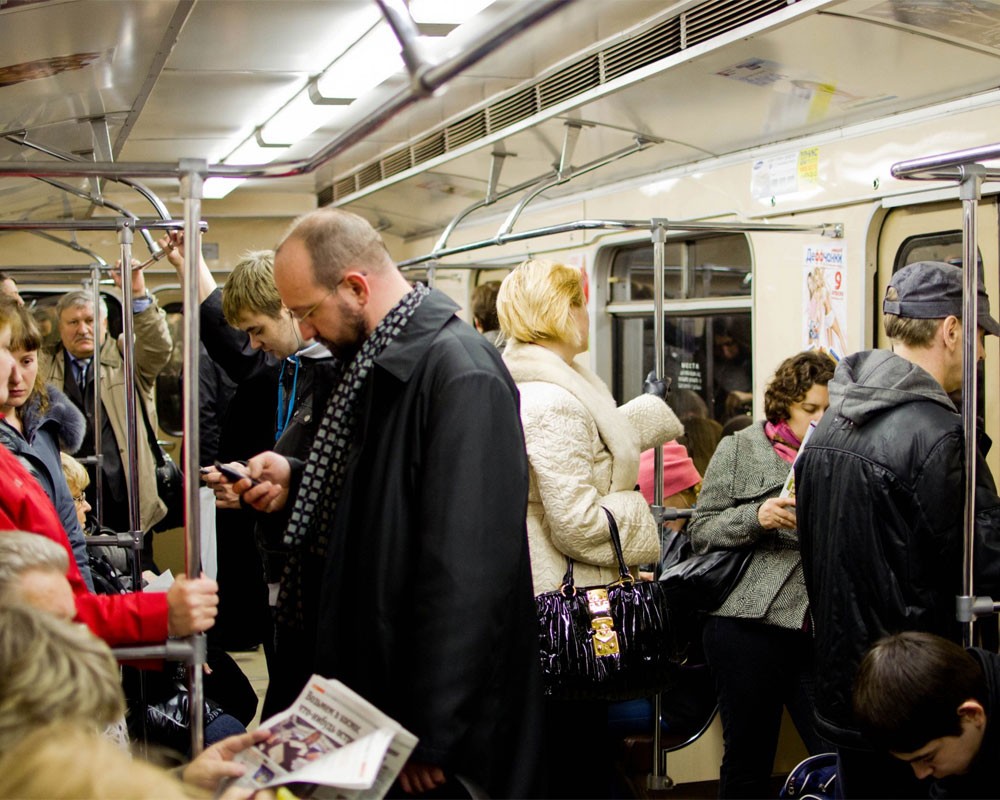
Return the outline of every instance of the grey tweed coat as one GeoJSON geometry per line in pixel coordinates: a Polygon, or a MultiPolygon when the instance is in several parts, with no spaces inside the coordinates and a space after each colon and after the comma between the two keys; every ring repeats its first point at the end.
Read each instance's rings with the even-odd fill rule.
{"type": "Polygon", "coordinates": [[[718,616],[753,619],[783,628],[801,629],[808,609],[797,530],[765,530],[758,521],[757,512],[764,501],[779,494],[791,468],[776,452],[764,432],[764,422],[759,422],[721,441],[706,471],[696,509],[688,529],[695,552],[703,553],[715,549],[754,547],[754,552],[744,576],[723,604],[713,613],[718,616]]]}

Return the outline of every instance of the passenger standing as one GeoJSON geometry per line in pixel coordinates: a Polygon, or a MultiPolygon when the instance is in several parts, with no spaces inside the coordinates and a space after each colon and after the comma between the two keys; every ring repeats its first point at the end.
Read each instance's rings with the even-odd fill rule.
{"type": "Polygon", "coordinates": [[[709,465],[688,531],[695,552],[730,549],[753,549],[746,572],[720,607],[709,616],[703,631],[703,649],[716,681],[724,738],[724,755],[720,773],[720,798],[763,798],[772,796],[770,780],[777,747],[783,707],[787,708],[810,754],[821,752],[824,745],[814,728],[814,663],[806,593],[798,541],[795,497],[781,493],[793,462],[811,422],[820,420],[829,403],[827,384],[833,376],[835,362],[825,354],[809,350],[786,359],[780,364],[765,391],[765,420],[723,439],[709,465]]]}
{"type": "Polygon", "coordinates": [[[60,451],[76,452],[83,442],[86,424],[83,414],[55,386],[48,386],[40,379],[38,359],[42,338],[33,316],[21,306],[17,309],[20,333],[10,347],[17,366],[11,371],[6,402],[0,405],[0,442],[15,455],[43,487],[59,513],[60,519],[72,546],[75,561],[88,588],[94,590],[84,532],[77,514],[77,508],[62,471],[60,451]]]}
{"type": "MultiPolygon", "coordinates": [[[[624,556],[638,578],[638,565],[658,561],[660,538],[648,504],[636,488],[641,451],[677,437],[683,429],[662,396],[646,393],[619,408],[601,378],[574,360],[588,348],[589,322],[581,271],[561,264],[529,259],[508,275],[501,285],[497,304],[501,327],[508,341],[503,358],[522,395],[521,413],[530,474],[527,519],[534,593],[559,590],[569,557],[574,560],[574,581],[581,586],[610,583],[618,578],[618,562],[611,541],[605,509],[613,514],[620,532],[624,556]]],[[[613,786],[612,751],[607,723],[608,703],[597,701],[549,701],[546,706],[545,753],[548,797],[607,797],[613,786]],[[567,732],[586,732],[581,737],[567,732]]]]}
{"type": "MultiPolygon", "coordinates": [[[[883,304],[885,332],[893,342],[894,352],[879,350],[857,353],[842,360],[830,385],[831,407],[815,431],[795,468],[803,564],[815,625],[817,664],[817,715],[820,733],[838,746],[843,791],[847,797],[916,797],[922,792],[907,766],[873,750],[861,735],[851,710],[851,689],[859,663],[869,647],[886,634],[907,630],[927,631],[958,641],[962,632],[955,616],[955,599],[962,587],[964,483],[964,439],[962,419],[947,393],[961,388],[963,372],[962,269],[941,262],[920,262],[906,266],[892,277],[883,304]]],[[[975,558],[977,593],[997,596],[1000,586],[1000,504],[990,472],[980,452],[977,458],[975,558]]],[[[988,298],[981,283],[978,290],[979,358],[983,357],[983,334],[1000,334],[1000,327],[990,314],[988,298]]]]}
{"type": "Polygon", "coordinates": [[[495,348],[456,316],[457,306],[445,295],[405,281],[377,232],[362,218],[340,210],[321,209],[298,220],[275,251],[275,281],[284,302],[298,320],[303,337],[321,340],[342,362],[342,372],[326,406],[308,461],[303,465],[269,452],[250,460],[250,474],[265,481],[252,489],[244,479],[235,485],[256,508],[274,510],[287,502],[293,474],[297,488],[287,539],[293,552],[280,587],[279,620],[315,638],[315,655],[300,664],[305,677],[312,671],[341,680],[420,737],[399,778],[402,789],[413,794],[436,790],[444,797],[463,793],[456,777],[468,778],[495,797],[527,797],[536,793],[540,680],[525,517],[528,476],[515,387],[495,348]]]}
{"type": "MultiPolygon", "coordinates": [[[[102,299],[100,327],[96,329],[92,294],[84,291],[73,291],[63,296],[57,306],[60,343],[53,353],[43,353],[39,370],[44,380],[61,390],[85,414],[88,428],[78,456],[94,455],[94,432],[93,383],[96,367],[93,363],[94,353],[99,351],[102,407],[96,421],[102,426],[103,469],[102,524],[117,531],[130,531],[126,481],[125,379],[123,358],[117,341],[107,336],[107,310],[102,299]]],[[[155,455],[144,431],[143,414],[155,432],[157,420],[153,399],[154,381],[169,360],[172,344],[164,313],[146,289],[142,270],[134,270],[132,276],[134,327],[134,351],[136,411],[138,482],[140,531],[148,533],[166,514],[166,507],[157,494],[155,455]]],[[[151,559],[153,542],[147,536],[143,554],[151,559]]],[[[94,505],[96,482],[92,479],[87,499],[94,505]]],[[[120,286],[120,271],[114,270],[113,275],[120,286]]]]}
{"type": "Polygon", "coordinates": [[[501,283],[500,281],[490,281],[477,285],[471,294],[471,308],[474,327],[502,352],[505,346],[505,342],[500,326],[496,308],[497,296],[501,283]]]}
{"type": "MultiPolygon", "coordinates": [[[[68,556],[66,576],[73,591],[77,618],[111,646],[162,642],[169,636],[184,636],[205,631],[212,626],[216,613],[217,587],[214,581],[179,576],[166,593],[111,595],[95,595],[86,586],[72,557],[72,549],[55,508],[39,484],[7,449],[0,444],[0,472],[4,477],[0,484],[0,536],[6,530],[24,530],[51,539],[64,548],[68,556]]],[[[20,319],[13,301],[0,299],[0,405],[7,402],[9,374],[15,365],[9,349],[11,340],[20,333],[20,319]]]]}
{"type": "MultiPolygon", "coordinates": [[[[237,262],[220,293],[205,262],[201,259],[196,276],[200,287],[202,339],[219,368],[239,385],[233,413],[224,423],[218,456],[224,461],[242,460],[273,447],[275,453],[306,459],[339,366],[327,348],[318,342],[303,340],[297,322],[282,302],[274,282],[273,251],[249,251],[237,262]],[[274,399],[274,403],[262,402],[260,395],[274,399]]],[[[218,509],[222,532],[221,625],[229,639],[240,630],[261,630],[269,676],[262,717],[267,718],[291,705],[302,686],[296,679],[301,668],[298,637],[290,630],[275,631],[271,619],[288,550],[283,542],[287,519],[285,514],[262,515],[237,505],[218,509]],[[261,583],[266,583],[267,622],[262,627],[248,608],[258,608],[261,583]],[[247,526],[253,526],[258,558],[251,564],[245,555],[247,526]]],[[[176,234],[159,242],[164,247],[175,245],[169,256],[183,282],[182,237],[176,234]]],[[[220,492],[223,506],[229,506],[226,485],[217,482],[221,475],[209,469],[203,477],[220,492]]]]}

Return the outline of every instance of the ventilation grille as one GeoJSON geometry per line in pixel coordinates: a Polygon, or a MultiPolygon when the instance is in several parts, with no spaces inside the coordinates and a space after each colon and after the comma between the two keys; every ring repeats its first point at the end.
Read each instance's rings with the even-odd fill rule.
{"type": "Polygon", "coordinates": [[[528,119],[542,111],[658,61],[787,7],[799,0],[708,0],[681,14],[596,53],[585,56],[530,86],[522,88],[428,134],[416,142],[397,149],[341,178],[318,193],[320,205],[335,202],[376,183],[528,119]]]}
{"type": "Polygon", "coordinates": [[[699,44],[761,17],[789,6],[787,0],[713,0],[694,7],[684,15],[683,47],[687,48],[699,44]]]}

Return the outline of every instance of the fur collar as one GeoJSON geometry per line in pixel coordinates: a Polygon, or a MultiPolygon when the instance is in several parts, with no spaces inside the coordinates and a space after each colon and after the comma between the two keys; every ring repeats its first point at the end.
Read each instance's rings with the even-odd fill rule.
{"type": "Polygon", "coordinates": [[[32,441],[38,429],[45,425],[53,426],[59,441],[59,448],[69,453],[75,453],[82,444],[86,431],[86,421],[84,415],[61,390],[48,383],[46,387],[50,401],[48,410],[42,416],[38,411],[40,399],[36,394],[23,409],[22,421],[27,441],[32,441]]]}
{"type": "Polygon", "coordinates": [[[601,440],[613,456],[612,487],[617,490],[634,488],[637,480],[640,446],[638,436],[624,415],[620,413],[608,388],[598,376],[580,364],[569,365],[553,352],[541,346],[510,340],[504,350],[503,359],[516,383],[542,382],[557,385],[569,392],[581,403],[594,420],[601,440]]]}

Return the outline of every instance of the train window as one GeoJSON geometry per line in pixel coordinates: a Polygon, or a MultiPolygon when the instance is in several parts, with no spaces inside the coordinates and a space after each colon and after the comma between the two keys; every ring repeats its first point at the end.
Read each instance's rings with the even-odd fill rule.
{"type": "MultiPolygon", "coordinates": [[[[749,250],[745,236],[738,234],[728,234],[667,241],[666,249],[666,266],[664,296],[669,299],[747,296],[751,294],[751,271],[749,250]]],[[[653,250],[650,244],[642,243],[619,248],[614,255],[611,270],[611,298],[614,303],[653,299],[653,250]]]]}
{"type": "Polygon", "coordinates": [[[963,258],[962,235],[961,230],[955,230],[930,234],[923,234],[907,238],[901,244],[895,258],[893,268],[893,274],[906,265],[922,261],[936,261],[956,264],[960,264],[963,258]]]}
{"type": "MultiPolygon", "coordinates": [[[[716,428],[734,416],[750,413],[752,401],[751,279],[753,274],[748,239],[739,233],[675,239],[667,243],[667,271],[665,283],[665,372],[673,381],[673,405],[681,418],[704,418],[715,421],[709,427],[716,428]]],[[[654,348],[652,303],[653,251],[650,243],[621,247],[610,255],[610,301],[608,310],[612,318],[612,388],[620,403],[640,393],[644,376],[654,365],[654,348]]]]}

